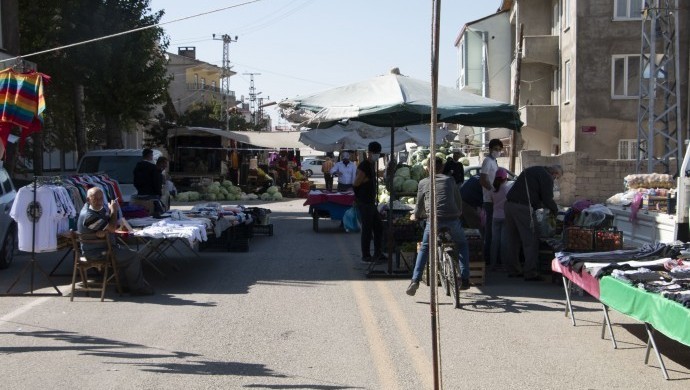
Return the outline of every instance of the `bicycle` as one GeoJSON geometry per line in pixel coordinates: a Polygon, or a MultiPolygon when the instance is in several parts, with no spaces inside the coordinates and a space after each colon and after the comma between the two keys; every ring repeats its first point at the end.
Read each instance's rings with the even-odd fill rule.
{"type": "Polygon", "coordinates": [[[459,272],[458,269],[458,261],[453,258],[453,253],[455,249],[455,245],[450,234],[450,230],[446,227],[441,227],[438,233],[437,242],[437,258],[436,256],[437,265],[436,270],[442,288],[447,296],[453,295],[454,305],[455,308],[460,308],[460,287],[458,283],[459,272]]]}

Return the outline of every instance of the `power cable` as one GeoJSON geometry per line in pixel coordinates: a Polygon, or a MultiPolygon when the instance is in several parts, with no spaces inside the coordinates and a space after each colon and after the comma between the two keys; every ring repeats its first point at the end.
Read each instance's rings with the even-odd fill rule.
{"type": "Polygon", "coordinates": [[[219,12],[262,1],[263,0],[251,0],[243,3],[225,7],[197,14],[176,19],[170,21],[137,28],[88,40],[65,45],[59,47],[36,52],[24,55],[17,56],[0,61],[3,62],[7,62],[21,59],[60,50],[108,39],[148,29],[182,21],[219,12]]]}

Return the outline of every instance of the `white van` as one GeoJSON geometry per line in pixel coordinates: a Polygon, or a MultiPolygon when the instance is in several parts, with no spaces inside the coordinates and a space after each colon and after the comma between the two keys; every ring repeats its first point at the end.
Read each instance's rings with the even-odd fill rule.
{"type": "MultiPolygon", "coordinates": [[[[89,174],[104,173],[118,181],[124,202],[130,202],[131,196],[137,193],[136,189],[133,184],[133,171],[137,163],[142,160],[142,149],[106,149],[104,150],[96,150],[87,152],[80,161],[78,166],[77,173],[82,174],[89,174]]],[[[158,150],[153,149],[154,155],[153,160],[154,162],[163,154],[158,150]]],[[[165,206],[169,204],[169,202],[164,201],[165,206]]]]}

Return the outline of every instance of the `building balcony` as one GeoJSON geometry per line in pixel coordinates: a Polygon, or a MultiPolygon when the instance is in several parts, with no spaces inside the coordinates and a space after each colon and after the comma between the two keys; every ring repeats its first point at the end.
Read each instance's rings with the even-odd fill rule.
{"type": "Polygon", "coordinates": [[[541,35],[537,36],[524,36],[523,40],[522,61],[526,63],[541,63],[553,66],[558,66],[559,62],[558,55],[558,36],[548,35],[541,35]]]}
{"type": "Polygon", "coordinates": [[[214,86],[197,83],[186,83],[187,90],[192,91],[208,91],[218,95],[222,95],[224,94],[234,99],[235,95],[235,91],[228,91],[225,93],[218,87],[214,87],[214,86]]]}
{"type": "Polygon", "coordinates": [[[559,137],[558,114],[558,106],[554,105],[528,105],[526,106],[522,106],[519,110],[521,119],[526,127],[545,133],[554,137],[559,137]]]}

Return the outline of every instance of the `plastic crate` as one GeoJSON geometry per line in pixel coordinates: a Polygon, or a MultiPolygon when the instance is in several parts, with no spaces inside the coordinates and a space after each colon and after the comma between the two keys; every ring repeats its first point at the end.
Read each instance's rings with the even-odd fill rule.
{"type": "Polygon", "coordinates": [[[485,283],[485,263],[483,259],[480,261],[472,261],[469,263],[470,275],[470,281],[471,285],[478,286],[483,286],[485,283]]]}
{"type": "Polygon", "coordinates": [[[273,236],[273,224],[253,224],[252,230],[254,235],[257,234],[262,234],[270,236],[273,236]]]}
{"type": "Polygon", "coordinates": [[[582,227],[574,226],[572,227],[566,227],[564,233],[565,251],[592,251],[594,248],[594,229],[582,227]]]}
{"type": "Polygon", "coordinates": [[[594,233],[594,249],[597,251],[609,251],[618,250],[623,248],[623,233],[619,231],[615,227],[608,229],[597,229],[594,233]]]}

